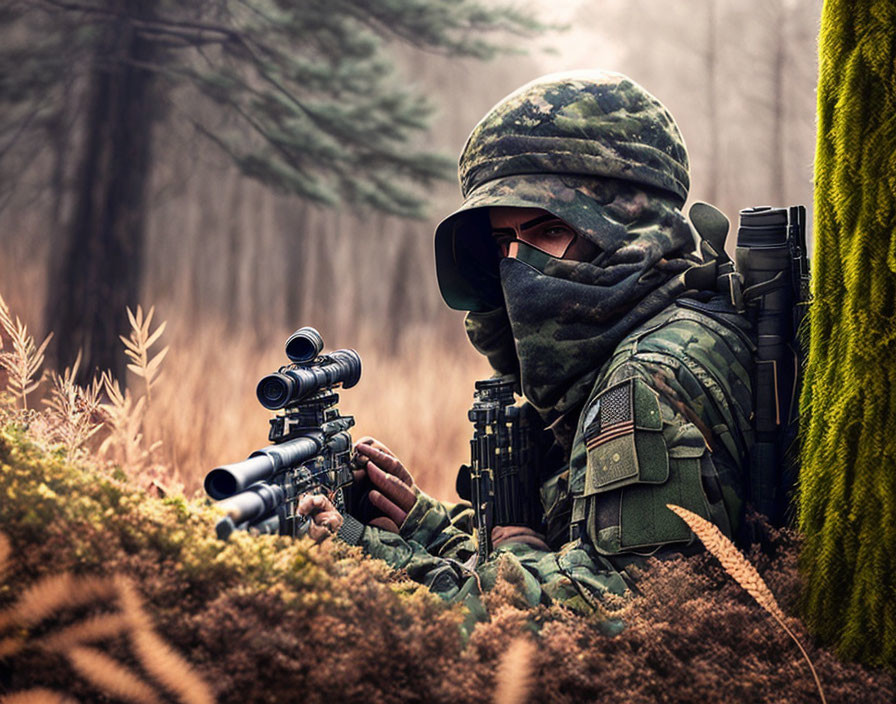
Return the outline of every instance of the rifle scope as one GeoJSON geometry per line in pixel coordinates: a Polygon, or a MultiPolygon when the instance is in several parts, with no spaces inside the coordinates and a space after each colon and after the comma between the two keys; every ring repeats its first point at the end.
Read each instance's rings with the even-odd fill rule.
{"type": "Polygon", "coordinates": [[[261,379],[257,387],[257,396],[260,403],[269,410],[277,410],[298,402],[316,393],[321,390],[341,383],[344,388],[350,388],[358,382],[361,372],[361,360],[357,352],[349,349],[335,351],[326,356],[322,364],[305,367],[285,367],[273,374],[268,375],[261,379]]]}
{"type": "Polygon", "coordinates": [[[228,498],[244,490],[256,482],[268,480],[280,470],[301,465],[314,457],[323,449],[325,440],[322,432],[305,435],[285,442],[265,447],[252,453],[248,459],[214,468],[205,476],[204,487],[207,494],[217,501],[228,498]]]}
{"type": "Polygon", "coordinates": [[[300,364],[305,363],[309,363],[315,359],[321,352],[324,346],[322,338],[318,331],[314,328],[309,326],[305,326],[293,333],[288,339],[285,345],[285,351],[287,356],[292,362],[300,364]]]}

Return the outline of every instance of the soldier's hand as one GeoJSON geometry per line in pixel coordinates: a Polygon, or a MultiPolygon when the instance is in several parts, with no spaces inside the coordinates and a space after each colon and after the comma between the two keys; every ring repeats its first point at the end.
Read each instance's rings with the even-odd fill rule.
{"type": "Polygon", "coordinates": [[[550,551],[549,547],[545,542],[543,536],[527,526],[497,526],[492,529],[491,535],[493,548],[497,548],[502,543],[508,543],[520,542],[540,550],[546,551],[550,551]]]}
{"type": "Polygon", "coordinates": [[[343,517],[327,497],[319,494],[307,494],[300,499],[297,509],[298,514],[310,517],[308,534],[314,541],[319,543],[337,533],[343,524],[343,517]]]}
{"type": "Polygon", "coordinates": [[[373,438],[365,437],[356,444],[355,452],[359,462],[366,460],[365,469],[368,477],[375,488],[369,492],[370,502],[385,515],[384,519],[373,519],[370,524],[397,533],[416,501],[416,489],[412,475],[387,447],[373,438]]]}

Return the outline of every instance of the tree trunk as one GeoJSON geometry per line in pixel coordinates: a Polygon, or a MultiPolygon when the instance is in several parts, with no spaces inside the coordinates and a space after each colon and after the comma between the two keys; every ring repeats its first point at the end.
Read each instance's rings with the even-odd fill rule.
{"type": "Polygon", "coordinates": [[[124,19],[111,26],[109,39],[98,51],[89,88],[84,140],[73,211],[65,242],[58,250],[60,259],[49,283],[47,321],[55,336],[55,360],[58,367],[72,362],[80,349],[84,354],[81,369],[82,380],[98,369],[109,369],[124,382],[125,361],[118,335],[128,333],[126,306],[135,307],[139,299],[143,264],[146,198],[152,151],[152,128],[155,112],[152,73],[137,65],[154,60],[155,47],[137,35],[124,19]]]}
{"type": "Polygon", "coordinates": [[[822,640],[835,644],[839,656],[896,669],[896,396],[896,359],[893,354],[896,337],[896,236],[896,161],[892,158],[896,134],[891,108],[896,100],[896,75],[890,50],[896,37],[893,6],[885,0],[826,0],[822,12],[818,96],[818,136],[815,169],[815,206],[816,242],[813,264],[813,298],[809,311],[809,353],[800,406],[801,417],[800,530],[805,537],[801,557],[804,585],[802,597],[805,622],[822,640]]]}

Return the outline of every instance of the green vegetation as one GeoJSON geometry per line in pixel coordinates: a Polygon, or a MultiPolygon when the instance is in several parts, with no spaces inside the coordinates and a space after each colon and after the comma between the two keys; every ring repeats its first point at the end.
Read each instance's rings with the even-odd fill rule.
{"type": "Polygon", "coordinates": [[[811,337],[807,373],[801,407],[804,416],[799,527],[806,537],[801,563],[806,579],[804,614],[813,631],[835,646],[843,657],[896,667],[896,519],[896,316],[896,237],[894,233],[896,166],[893,156],[896,128],[892,108],[896,95],[893,49],[896,6],[883,0],[831,0],[824,5],[820,43],[818,143],[816,162],[814,297],[809,316],[811,337]]]}

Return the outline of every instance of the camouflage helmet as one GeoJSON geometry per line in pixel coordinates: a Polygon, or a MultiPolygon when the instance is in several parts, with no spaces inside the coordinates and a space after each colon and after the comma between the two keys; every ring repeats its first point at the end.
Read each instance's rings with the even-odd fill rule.
{"type": "Polygon", "coordinates": [[[595,189],[596,181],[624,182],[669,201],[672,207],[680,208],[687,197],[689,185],[688,158],[684,141],[672,116],[659,100],[625,75],[606,71],[586,70],[546,75],[514,91],[491,109],[473,130],[460,156],[459,175],[464,204],[437,227],[435,238],[437,273],[443,299],[454,309],[483,312],[501,306],[500,285],[496,275],[498,254],[491,242],[487,208],[494,206],[540,207],[565,221],[607,253],[621,246],[612,216],[607,214],[595,192],[606,191],[606,184],[595,189]]]}

